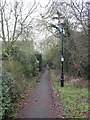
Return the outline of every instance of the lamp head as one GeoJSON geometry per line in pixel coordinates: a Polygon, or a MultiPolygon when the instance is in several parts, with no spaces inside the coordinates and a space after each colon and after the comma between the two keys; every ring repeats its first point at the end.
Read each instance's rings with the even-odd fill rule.
{"type": "Polygon", "coordinates": [[[51,18],[54,19],[58,19],[58,15],[57,14],[53,14],[55,15],[51,18]]]}
{"type": "Polygon", "coordinates": [[[57,10],[58,19],[61,24],[63,24],[65,19],[65,17],[61,14],[59,10],[57,10]]]}
{"type": "Polygon", "coordinates": [[[64,23],[65,19],[65,17],[63,16],[59,16],[59,21],[62,25],[64,23]]]}

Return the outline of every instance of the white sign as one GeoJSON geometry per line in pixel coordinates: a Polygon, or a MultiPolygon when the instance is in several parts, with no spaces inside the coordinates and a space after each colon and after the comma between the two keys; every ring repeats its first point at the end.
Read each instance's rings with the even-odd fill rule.
{"type": "Polygon", "coordinates": [[[64,60],[64,58],[61,58],[62,63],[64,60]]]}

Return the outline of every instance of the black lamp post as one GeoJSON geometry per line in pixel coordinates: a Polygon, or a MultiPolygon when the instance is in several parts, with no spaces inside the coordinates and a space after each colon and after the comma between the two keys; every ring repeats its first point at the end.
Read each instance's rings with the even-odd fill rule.
{"type": "Polygon", "coordinates": [[[58,16],[54,16],[53,19],[57,19],[58,21],[58,26],[53,24],[51,26],[55,28],[59,31],[59,33],[61,36],[61,42],[62,40],[61,44],[62,42],[61,55],[61,67],[62,65],[61,74],[61,87],[64,87],[64,57],[63,44],[63,38],[64,30],[63,29],[65,17],[60,14],[58,10],[57,13],[58,16]],[[61,27],[61,31],[60,29],[61,27]]]}
{"type": "Polygon", "coordinates": [[[63,30],[64,18],[62,15],[61,17],[57,16],[59,17],[59,21],[61,26],[61,38],[62,44],[61,57],[61,63],[62,67],[61,76],[61,87],[64,87],[64,57],[63,44],[63,30]]]}

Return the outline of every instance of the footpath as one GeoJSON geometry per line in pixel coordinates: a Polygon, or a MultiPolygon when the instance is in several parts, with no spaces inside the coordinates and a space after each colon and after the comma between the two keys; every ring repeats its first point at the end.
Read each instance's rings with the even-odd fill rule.
{"type": "Polygon", "coordinates": [[[44,73],[43,72],[38,83],[37,84],[32,90],[26,101],[24,106],[19,112],[17,118],[62,118],[60,114],[61,110],[60,108],[59,110],[57,106],[61,107],[56,103],[55,104],[55,99],[57,99],[53,97],[56,95],[53,95],[53,92],[50,85],[49,75],[49,71],[46,69],[44,73]]]}

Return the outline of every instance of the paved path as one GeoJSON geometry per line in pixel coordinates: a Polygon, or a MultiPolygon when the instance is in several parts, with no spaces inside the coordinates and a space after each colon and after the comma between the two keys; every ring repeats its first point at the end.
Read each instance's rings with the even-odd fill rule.
{"type": "Polygon", "coordinates": [[[42,75],[40,79],[40,83],[39,81],[36,86],[35,86],[30,94],[30,96],[29,96],[23,109],[19,112],[18,117],[19,118],[50,118],[52,114],[53,114],[51,110],[53,105],[53,102],[51,94],[51,89],[50,85],[49,78],[48,79],[49,73],[47,69],[46,69],[44,73],[42,75]]]}
{"type": "Polygon", "coordinates": [[[41,75],[40,82],[38,82],[36,86],[32,89],[32,91],[28,97],[25,103],[27,103],[23,106],[25,107],[19,111],[17,118],[61,118],[60,112],[61,113],[62,113],[61,108],[61,106],[59,110],[56,108],[58,108],[58,104],[56,102],[56,105],[54,99],[52,89],[50,85],[49,76],[49,71],[46,69],[44,73],[41,75]]]}

